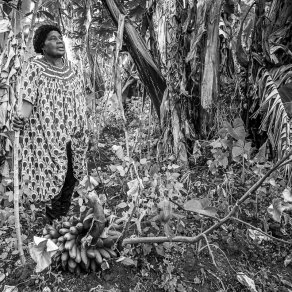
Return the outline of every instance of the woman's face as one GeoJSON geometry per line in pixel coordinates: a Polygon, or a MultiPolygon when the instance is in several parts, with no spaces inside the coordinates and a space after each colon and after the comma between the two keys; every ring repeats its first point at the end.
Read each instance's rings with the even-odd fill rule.
{"type": "Polygon", "coordinates": [[[64,56],[65,52],[65,46],[63,41],[62,36],[59,32],[55,31],[52,31],[48,34],[43,47],[44,53],[51,57],[60,57],[64,56]]]}

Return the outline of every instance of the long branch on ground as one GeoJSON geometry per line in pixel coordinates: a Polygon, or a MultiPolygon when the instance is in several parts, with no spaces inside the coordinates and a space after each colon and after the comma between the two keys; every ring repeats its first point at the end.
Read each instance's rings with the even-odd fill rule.
{"type": "MultiPolygon", "coordinates": [[[[203,238],[217,229],[229,220],[234,219],[234,215],[235,215],[240,205],[246,201],[262,184],[272,173],[282,166],[285,161],[292,155],[292,151],[291,151],[275,164],[275,166],[272,168],[259,180],[237,201],[229,213],[223,218],[209,228],[203,232],[193,237],[180,236],[170,237],[163,236],[157,237],[146,237],[128,238],[123,240],[122,245],[130,244],[147,243],[153,243],[174,242],[178,242],[195,243],[203,238]]],[[[290,244],[290,242],[286,242],[284,243],[290,244]]]]}

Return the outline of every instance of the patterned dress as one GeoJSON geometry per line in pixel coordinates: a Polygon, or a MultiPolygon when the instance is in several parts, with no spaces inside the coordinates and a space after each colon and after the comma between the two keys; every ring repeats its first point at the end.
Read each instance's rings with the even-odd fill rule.
{"type": "Polygon", "coordinates": [[[68,61],[64,61],[64,66],[61,68],[53,66],[48,63],[43,59],[35,59],[29,65],[24,78],[23,89],[23,99],[33,104],[33,110],[28,123],[24,130],[22,158],[22,177],[23,183],[27,185],[25,194],[30,200],[37,201],[47,201],[60,193],[65,180],[68,162],[67,159],[66,146],[69,141],[71,141],[73,173],[76,179],[81,180],[86,174],[87,165],[85,160],[88,143],[85,93],[84,82],[81,70],[74,66],[68,61]]]}

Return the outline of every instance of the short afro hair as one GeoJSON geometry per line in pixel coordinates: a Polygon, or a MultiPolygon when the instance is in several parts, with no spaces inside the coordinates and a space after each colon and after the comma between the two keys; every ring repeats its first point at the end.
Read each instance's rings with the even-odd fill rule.
{"type": "Polygon", "coordinates": [[[43,54],[43,49],[42,51],[46,39],[48,35],[51,31],[56,31],[62,34],[60,28],[54,25],[43,25],[39,27],[38,27],[34,34],[33,43],[34,49],[36,53],[38,53],[43,54]]]}

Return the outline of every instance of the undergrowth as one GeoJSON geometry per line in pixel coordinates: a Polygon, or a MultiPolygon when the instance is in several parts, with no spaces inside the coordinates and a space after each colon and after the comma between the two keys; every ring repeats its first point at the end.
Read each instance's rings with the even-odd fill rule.
{"type": "MultiPolygon", "coordinates": [[[[291,227],[292,221],[290,215],[292,196],[285,177],[281,169],[270,174],[249,198],[240,205],[231,218],[213,231],[192,243],[187,243],[186,238],[192,239],[223,219],[237,203],[274,165],[266,156],[265,143],[260,150],[254,149],[242,121],[239,117],[230,122],[224,120],[214,140],[208,141],[196,141],[190,158],[191,164],[189,168],[177,164],[173,155],[164,155],[164,150],[160,138],[160,130],[150,113],[150,106],[134,99],[127,107],[127,115],[128,142],[125,138],[120,116],[112,109],[113,105],[107,98],[97,113],[99,122],[94,131],[88,156],[90,174],[98,183],[96,190],[107,213],[123,219],[126,224],[122,241],[119,246],[119,260],[109,262],[109,267],[90,274],[82,274],[76,278],[70,274],[63,272],[54,264],[48,269],[38,274],[33,272],[34,264],[29,258],[28,243],[32,241],[34,235],[40,235],[46,220],[44,216],[44,205],[30,202],[23,202],[21,208],[21,217],[24,247],[26,256],[29,260],[26,269],[21,268],[18,258],[14,228],[13,201],[13,188],[10,174],[2,172],[0,195],[1,206],[0,215],[0,273],[1,289],[6,285],[17,286],[20,291],[246,291],[288,291],[292,290],[291,275],[291,227]]],[[[73,200],[72,207],[83,204],[78,197],[73,200]]]]}

